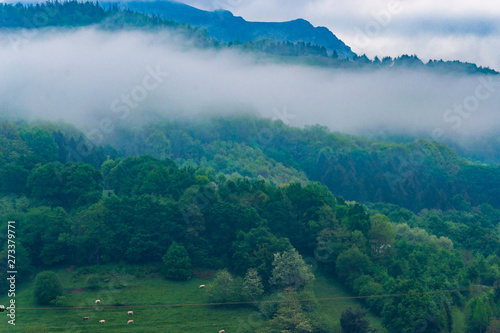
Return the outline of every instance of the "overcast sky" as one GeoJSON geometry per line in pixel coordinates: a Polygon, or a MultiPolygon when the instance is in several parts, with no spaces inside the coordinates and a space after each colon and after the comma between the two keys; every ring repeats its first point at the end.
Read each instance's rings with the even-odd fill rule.
{"type": "Polygon", "coordinates": [[[400,1],[386,0],[179,0],[185,3],[205,10],[226,9],[250,21],[285,21],[303,17],[316,26],[326,26],[358,54],[366,54],[370,57],[379,56],[397,56],[403,54],[416,54],[424,60],[432,59],[459,60],[473,62],[500,70],[500,0],[404,0],[400,1]]]}

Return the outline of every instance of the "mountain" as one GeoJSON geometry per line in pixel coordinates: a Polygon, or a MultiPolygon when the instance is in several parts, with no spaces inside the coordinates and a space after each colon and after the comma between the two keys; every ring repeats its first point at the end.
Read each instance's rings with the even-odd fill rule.
{"type": "Polygon", "coordinates": [[[206,29],[210,36],[220,41],[227,42],[233,42],[238,40],[244,43],[248,41],[254,41],[267,38],[278,41],[303,42],[325,47],[329,53],[337,52],[342,58],[351,58],[356,55],[347,45],[336,37],[331,31],[324,27],[315,27],[303,18],[287,22],[248,22],[241,17],[235,16],[227,10],[205,11],[180,3],[172,1],[133,1],[121,3],[128,9],[148,14],[155,14],[165,19],[188,24],[202,29],[206,29]]]}

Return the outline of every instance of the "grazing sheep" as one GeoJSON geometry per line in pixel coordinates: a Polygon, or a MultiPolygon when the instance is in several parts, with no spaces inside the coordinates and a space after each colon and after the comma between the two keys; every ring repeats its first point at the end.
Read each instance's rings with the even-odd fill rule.
{"type": "Polygon", "coordinates": [[[127,324],[131,324],[135,322],[132,320],[128,320],[127,324]]]}
{"type": "Polygon", "coordinates": [[[225,330],[220,330],[219,333],[225,333],[225,330]]]}
{"type": "Polygon", "coordinates": [[[99,304],[101,302],[100,299],[96,299],[98,300],[95,300],[95,304],[99,304]]]}
{"type": "Polygon", "coordinates": [[[128,315],[133,315],[133,311],[128,311],[128,315]]]}
{"type": "Polygon", "coordinates": [[[85,321],[88,321],[89,319],[89,317],[83,317],[84,322],[85,321]]]}
{"type": "Polygon", "coordinates": [[[105,320],[101,320],[98,322],[104,324],[105,322],[105,320]]]}
{"type": "Polygon", "coordinates": [[[205,287],[204,283],[203,285],[200,285],[199,287],[200,289],[205,288],[205,287]]]}

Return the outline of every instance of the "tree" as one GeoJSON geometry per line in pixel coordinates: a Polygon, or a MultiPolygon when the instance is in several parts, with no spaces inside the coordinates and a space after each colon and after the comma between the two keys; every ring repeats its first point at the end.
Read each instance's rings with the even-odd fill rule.
{"type": "Polygon", "coordinates": [[[62,296],[63,294],[62,286],[58,276],[54,273],[50,271],[45,271],[37,274],[35,281],[34,297],[37,304],[44,305],[50,304],[51,301],[57,299],[58,296],[62,296]]]}
{"type": "Polygon", "coordinates": [[[272,268],[272,263],[274,258],[274,254],[280,252],[290,250],[292,247],[287,238],[278,238],[271,233],[267,228],[264,227],[252,228],[247,234],[240,230],[237,235],[237,240],[233,245],[234,252],[231,261],[237,273],[242,274],[251,268],[255,268],[264,279],[269,279],[272,268]]]}
{"type": "Polygon", "coordinates": [[[492,316],[493,312],[488,299],[484,295],[479,297],[471,299],[467,304],[467,314],[468,312],[467,321],[467,328],[468,332],[485,332],[488,326],[490,319],[492,316]]]}
{"type": "Polygon", "coordinates": [[[353,247],[348,250],[343,252],[338,256],[336,264],[336,271],[339,278],[344,281],[351,283],[358,277],[371,270],[371,263],[370,259],[367,255],[363,253],[356,247],[353,247]]]}
{"type": "Polygon", "coordinates": [[[71,227],[69,215],[60,207],[54,208],[41,206],[30,209],[23,217],[23,222],[19,227],[23,237],[23,244],[35,267],[40,264],[47,265],[59,264],[70,258],[72,243],[70,235],[68,233],[71,227]]]}
{"type": "Polygon", "coordinates": [[[145,150],[145,154],[151,155],[159,159],[163,159],[168,158],[171,154],[171,145],[170,140],[166,137],[165,133],[159,130],[154,131],[145,141],[146,146],[145,150]]]}
{"type": "Polygon", "coordinates": [[[227,269],[224,269],[217,272],[212,282],[207,285],[207,292],[210,302],[221,303],[234,301],[237,297],[235,290],[235,281],[233,277],[227,269]]]}
{"type": "Polygon", "coordinates": [[[249,269],[244,279],[242,290],[242,296],[245,301],[253,301],[259,298],[263,294],[264,290],[261,277],[256,269],[249,269]]]}
{"type": "Polygon", "coordinates": [[[500,333],[500,320],[496,319],[492,319],[490,322],[488,327],[486,333],[500,333]]]}
{"type": "Polygon", "coordinates": [[[395,239],[395,232],[392,226],[388,217],[384,215],[380,214],[376,214],[370,218],[371,223],[371,227],[369,231],[368,236],[371,246],[371,251],[372,257],[383,257],[386,252],[392,245],[395,239]]]}
{"type": "Polygon", "coordinates": [[[314,274],[310,271],[310,267],[306,264],[299,253],[294,249],[280,253],[276,253],[274,256],[272,276],[270,280],[270,284],[280,289],[284,289],[290,287],[295,290],[302,289],[314,279],[314,274]]]}
{"type": "Polygon", "coordinates": [[[51,134],[47,131],[38,126],[34,126],[30,132],[25,132],[23,135],[28,146],[32,150],[33,154],[29,157],[33,158],[35,163],[44,163],[56,161],[58,158],[58,148],[51,134]]]}
{"type": "Polygon", "coordinates": [[[35,170],[28,178],[27,185],[28,191],[32,197],[52,206],[60,206],[66,208],[72,208],[93,203],[98,201],[102,195],[102,191],[99,185],[101,178],[100,172],[90,165],[82,163],[70,163],[63,165],[57,162],[44,165],[35,170]]]}
{"type": "Polygon", "coordinates": [[[187,252],[184,246],[178,244],[174,241],[169,248],[166,254],[163,258],[163,261],[165,265],[165,276],[170,279],[177,280],[185,280],[191,277],[192,271],[191,261],[187,252]]]}
{"type": "Polygon", "coordinates": [[[21,195],[26,193],[26,183],[29,175],[29,171],[25,169],[22,165],[10,163],[5,166],[0,171],[0,190],[4,193],[10,194],[9,193],[21,195]]]}
{"type": "Polygon", "coordinates": [[[349,308],[341,314],[340,323],[343,333],[373,333],[377,331],[371,328],[369,321],[366,317],[366,311],[362,311],[361,309],[357,308],[355,309],[349,308]]]}
{"type": "Polygon", "coordinates": [[[309,321],[303,312],[300,304],[295,297],[296,293],[292,289],[288,289],[282,294],[283,300],[279,303],[277,312],[272,321],[272,325],[278,328],[280,332],[285,332],[302,333],[313,332],[313,328],[309,321]]]}

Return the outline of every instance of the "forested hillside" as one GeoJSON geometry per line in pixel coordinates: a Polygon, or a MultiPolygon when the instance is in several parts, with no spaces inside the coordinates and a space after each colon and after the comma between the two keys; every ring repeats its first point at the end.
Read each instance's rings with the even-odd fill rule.
{"type": "MultiPolygon", "coordinates": [[[[243,302],[251,300],[315,298],[309,286],[315,278],[303,258],[321,267],[357,295],[402,295],[397,297],[368,298],[362,302],[381,318],[389,332],[416,332],[423,326],[426,332],[450,331],[464,321],[471,332],[484,331],[499,315],[500,252],[498,194],[499,186],[492,183],[499,172],[497,167],[476,165],[461,159],[448,147],[424,141],[401,145],[332,133],[318,126],[301,129],[286,126],[282,122],[248,117],[215,117],[209,122],[168,122],[145,125],[135,130],[121,129],[105,145],[82,149],[87,139],[71,126],[54,124],[2,123],[0,129],[0,171],[2,224],[13,219],[17,224],[18,275],[25,280],[34,272],[63,265],[97,265],[120,262],[135,264],[187,261],[191,267],[219,270],[208,291],[212,302],[243,302]],[[397,173],[402,159],[418,152],[424,151],[420,164],[396,181],[380,173],[397,173]],[[386,202],[366,205],[345,199],[367,202],[386,202]],[[395,205],[390,202],[410,207],[414,212],[395,205]],[[240,283],[256,289],[243,290],[240,283]]],[[[262,306],[258,309],[269,318],[268,330],[302,326],[301,332],[329,332],[328,323],[318,319],[313,308],[289,302],[272,308],[262,306]],[[289,318],[297,318],[297,323],[290,325],[289,318]]],[[[168,278],[183,279],[191,275],[190,270],[179,270],[164,272],[168,278]]],[[[7,279],[1,277],[3,289],[7,279]]]]}
{"type": "MultiPolygon", "coordinates": [[[[500,332],[500,171],[494,107],[497,71],[458,61],[429,60],[426,64],[415,55],[369,59],[366,55],[346,57],[309,42],[274,39],[218,41],[205,30],[110,5],[105,7],[93,2],[53,2],[38,4],[0,4],[0,54],[7,59],[2,71],[8,78],[0,82],[0,230],[0,257],[16,261],[2,260],[0,275],[0,305],[15,302],[20,332],[70,331],[179,332],[193,331],[369,333],[455,332],[459,333],[500,332]],[[401,117],[415,109],[420,120],[427,107],[438,114],[437,122],[457,119],[457,129],[470,115],[469,127],[490,125],[491,132],[462,145],[453,136],[439,143],[405,130],[405,126],[376,135],[379,126],[370,123],[371,113],[380,113],[384,120],[401,117]],[[283,117],[270,119],[248,114],[294,100],[286,96],[303,93],[294,107],[300,108],[306,123],[350,117],[350,100],[368,98],[358,121],[366,122],[367,136],[339,133],[320,125],[294,127],[283,117]],[[320,118],[312,117],[314,101],[336,89],[347,98],[333,107],[338,97],[326,101],[320,118]],[[399,83],[396,107],[390,102],[372,110],[369,102],[384,98],[399,83]],[[459,108],[486,111],[486,121],[459,108]],[[446,78],[419,91],[421,81],[446,78]],[[374,91],[380,76],[393,84],[374,91]],[[359,84],[376,72],[365,87],[358,91],[359,84]],[[176,73],[158,88],[169,70],[176,73]],[[453,90],[446,102],[440,93],[453,90]],[[15,284],[9,274],[16,268],[15,284]],[[9,296],[14,285],[17,296],[9,296]]],[[[12,326],[1,321],[0,330],[12,326]]]]}
{"type": "Polygon", "coordinates": [[[204,124],[184,122],[161,122],[136,130],[123,130],[108,138],[115,147],[127,154],[140,154],[147,153],[157,157],[167,156],[182,163],[186,160],[191,160],[197,164],[213,167],[226,173],[238,172],[244,176],[256,176],[272,177],[278,173],[264,163],[255,163],[253,167],[244,162],[232,167],[234,159],[233,146],[244,147],[248,152],[239,158],[244,158],[250,153],[265,156],[273,163],[280,162],[284,167],[302,172],[311,180],[318,181],[327,186],[332,192],[349,200],[364,202],[384,202],[397,204],[416,212],[424,208],[451,209],[460,209],[463,200],[474,207],[486,203],[500,209],[500,168],[495,165],[474,164],[460,157],[450,147],[431,141],[419,140],[406,144],[398,144],[331,132],[327,128],[318,125],[306,127],[302,130],[285,125],[282,121],[256,118],[252,116],[216,117],[204,120],[204,124]],[[155,151],[154,145],[168,150],[155,151]],[[138,138],[134,142],[126,139],[131,137],[138,138]]]}

